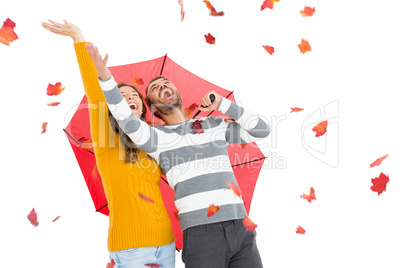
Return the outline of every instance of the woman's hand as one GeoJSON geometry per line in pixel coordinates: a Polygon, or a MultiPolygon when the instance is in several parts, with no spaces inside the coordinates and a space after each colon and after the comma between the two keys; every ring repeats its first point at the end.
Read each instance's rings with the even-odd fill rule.
{"type": "Polygon", "coordinates": [[[111,77],[111,73],[107,67],[108,54],[106,54],[104,59],[103,60],[98,50],[98,48],[91,43],[90,43],[85,44],[85,45],[89,54],[93,60],[98,73],[99,78],[102,80],[106,80],[111,77]]]}
{"type": "Polygon", "coordinates": [[[49,23],[44,22],[42,23],[42,27],[54,33],[59,35],[68,36],[72,38],[75,44],[76,43],[81,42],[85,42],[84,36],[82,35],[81,31],[78,27],[71,23],[69,23],[65,20],[63,20],[64,24],[58,23],[54,21],[48,19],[49,23]]]}

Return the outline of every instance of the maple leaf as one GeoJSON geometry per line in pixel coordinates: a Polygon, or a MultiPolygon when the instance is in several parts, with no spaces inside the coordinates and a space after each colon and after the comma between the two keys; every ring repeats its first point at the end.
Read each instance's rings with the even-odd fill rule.
{"type": "Polygon", "coordinates": [[[264,1],[261,7],[261,11],[265,9],[266,8],[273,9],[274,2],[271,0],[264,0],[264,1]]]}
{"type": "Polygon", "coordinates": [[[370,167],[379,166],[383,161],[387,156],[388,158],[388,154],[384,156],[380,158],[379,158],[372,163],[371,162],[370,167]]]}
{"type": "Polygon", "coordinates": [[[231,182],[230,183],[226,182],[226,183],[229,187],[229,189],[231,189],[234,193],[236,196],[241,197],[243,195],[241,190],[235,183],[231,182]]]}
{"type": "Polygon", "coordinates": [[[145,266],[149,267],[158,268],[164,266],[161,264],[152,263],[148,263],[143,266],[145,266]]]}
{"type": "Polygon", "coordinates": [[[215,8],[212,5],[209,1],[205,0],[203,2],[205,3],[210,12],[209,15],[214,16],[223,16],[224,14],[223,10],[222,12],[216,12],[215,8]]]}
{"type": "Polygon", "coordinates": [[[247,145],[248,144],[244,143],[242,144],[238,144],[238,145],[241,149],[245,149],[247,145]]]}
{"type": "Polygon", "coordinates": [[[326,133],[326,129],[328,124],[328,121],[326,120],[322,122],[317,124],[317,125],[312,128],[312,130],[316,132],[316,135],[314,136],[318,137],[324,135],[326,133]]]}
{"type": "Polygon", "coordinates": [[[304,110],[305,109],[301,108],[293,107],[295,108],[291,108],[291,113],[294,112],[299,112],[304,110]]]}
{"type": "Polygon", "coordinates": [[[219,211],[219,206],[214,206],[216,205],[211,204],[208,209],[207,213],[207,217],[211,217],[212,216],[218,211],[219,211]]]}
{"type": "Polygon", "coordinates": [[[27,217],[28,219],[31,223],[32,224],[36,227],[37,227],[39,223],[37,219],[37,214],[34,208],[33,208],[30,213],[29,213],[27,217]]]}
{"type": "Polygon", "coordinates": [[[301,234],[305,234],[306,231],[300,226],[298,226],[296,232],[297,233],[301,234]]]}
{"type": "Polygon", "coordinates": [[[58,220],[61,216],[57,216],[54,220],[51,221],[54,222],[58,220]]]}
{"type": "Polygon", "coordinates": [[[139,86],[144,84],[144,83],[142,78],[134,77],[130,80],[133,81],[134,84],[139,86]]]}
{"type": "Polygon", "coordinates": [[[17,34],[14,32],[14,28],[16,25],[13,21],[8,18],[4,22],[2,28],[0,28],[0,42],[8,46],[10,43],[11,42],[17,40],[18,38],[17,34]]]}
{"type": "Polygon", "coordinates": [[[254,232],[257,227],[258,226],[246,216],[243,219],[243,224],[246,228],[246,231],[249,231],[254,232]]]}
{"type": "Polygon", "coordinates": [[[106,268],[113,268],[115,264],[115,263],[114,259],[111,259],[111,262],[108,263],[106,268]]]}
{"type": "Polygon", "coordinates": [[[42,124],[42,130],[41,134],[45,133],[46,132],[47,124],[49,123],[46,122],[42,124]]]}
{"type": "Polygon", "coordinates": [[[49,106],[54,107],[59,105],[61,103],[59,102],[55,102],[47,104],[49,106]]]}
{"type": "Polygon", "coordinates": [[[371,181],[373,184],[370,189],[375,192],[378,192],[378,196],[379,195],[384,191],[386,190],[386,186],[389,181],[389,176],[382,173],[381,173],[378,178],[371,179],[371,181]]]}
{"type": "Polygon", "coordinates": [[[307,41],[303,39],[301,39],[301,44],[298,45],[299,48],[301,53],[303,53],[303,54],[309,51],[311,51],[311,47],[308,41],[307,41]]]}
{"type": "Polygon", "coordinates": [[[299,196],[304,199],[305,199],[309,202],[311,203],[312,200],[316,200],[315,191],[313,187],[311,187],[310,189],[310,193],[311,194],[307,195],[303,193],[303,195],[299,196]]]}
{"type": "Polygon", "coordinates": [[[184,11],[184,5],[182,0],[179,0],[178,2],[181,7],[181,12],[180,10],[181,17],[181,21],[185,20],[184,19],[185,12],[184,11]]]}
{"type": "Polygon", "coordinates": [[[271,55],[274,53],[274,47],[266,45],[261,46],[271,55]]]}
{"type": "Polygon", "coordinates": [[[92,140],[90,139],[84,138],[86,137],[80,137],[82,138],[78,139],[78,142],[80,146],[88,151],[93,151],[93,147],[92,140]]]}
{"type": "Polygon", "coordinates": [[[192,129],[195,134],[199,134],[204,133],[203,129],[202,128],[202,122],[204,121],[200,120],[196,120],[192,123],[191,127],[192,129]]]}
{"type": "Polygon", "coordinates": [[[142,193],[138,193],[139,196],[144,200],[148,202],[155,203],[155,201],[148,196],[143,195],[142,193]]]}
{"type": "Polygon", "coordinates": [[[55,96],[60,94],[65,88],[64,86],[62,89],[61,84],[61,82],[58,82],[54,85],[53,85],[49,83],[48,87],[47,88],[47,92],[46,94],[50,96],[55,96]]]}
{"type": "Polygon", "coordinates": [[[209,32],[208,35],[204,35],[207,43],[211,44],[215,44],[215,37],[213,37],[209,32]]]}
{"type": "Polygon", "coordinates": [[[189,106],[190,107],[185,108],[186,113],[188,117],[190,117],[192,113],[193,113],[196,108],[198,108],[198,105],[195,103],[194,103],[189,106]]]}
{"type": "Polygon", "coordinates": [[[315,9],[313,6],[313,8],[306,6],[305,6],[303,11],[302,9],[299,13],[304,17],[314,16],[313,15],[315,11],[315,9]]]}

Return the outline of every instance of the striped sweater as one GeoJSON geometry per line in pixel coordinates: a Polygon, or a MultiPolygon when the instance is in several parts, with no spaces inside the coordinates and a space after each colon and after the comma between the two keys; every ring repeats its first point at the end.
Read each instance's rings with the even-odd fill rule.
{"type": "Polygon", "coordinates": [[[168,179],[168,183],[175,190],[175,204],[178,211],[179,220],[182,230],[199,225],[237,219],[241,219],[247,215],[242,199],[227,189],[230,182],[237,184],[230,162],[227,149],[227,144],[238,143],[246,143],[259,140],[268,136],[270,131],[268,125],[258,116],[244,109],[233,102],[222,97],[218,110],[232,118],[236,122],[227,122],[220,117],[211,117],[203,118],[202,125],[203,133],[194,133],[192,125],[195,120],[191,119],[178,124],[162,126],[151,127],[146,123],[136,118],[121,94],[113,77],[106,80],[100,80],[100,84],[111,112],[124,132],[129,136],[139,149],[147,153],[155,159],[168,179]],[[206,217],[210,205],[219,206],[219,210],[211,217],[206,217]]]}

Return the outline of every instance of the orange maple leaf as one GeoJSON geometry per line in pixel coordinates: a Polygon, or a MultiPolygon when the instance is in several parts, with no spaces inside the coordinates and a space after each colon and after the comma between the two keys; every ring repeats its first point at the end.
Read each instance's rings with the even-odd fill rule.
{"type": "Polygon", "coordinates": [[[318,137],[324,135],[326,133],[326,129],[328,124],[328,121],[326,120],[322,122],[317,124],[317,125],[312,128],[312,130],[316,132],[316,135],[314,136],[318,137]]]}
{"type": "Polygon", "coordinates": [[[54,85],[53,85],[49,83],[48,87],[47,88],[47,92],[46,94],[50,96],[55,96],[60,94],[65,88],[64,86],[62,89],[61,84],[61,82],[58,82],[54,85]]]}
{"type": "Polygon", "coordinates": [[[299,13],[304,17],[314,16],[313,15],[315,11],[315,9],[313,6],[313,8],[306,6],[305,6],[303,11],[302,9],[299,13]]]}
{"type": "Polygon", "coordinates": [[[185,14],[184,9],[184,5],[182,0],[179,0],[178,2],[181,7],[181,12],[180,10],[181,17],[181,21],[185,20],[184,19],[185,14]]]}
{"type": "Polygon", "coordinates": [[[134,77],[130,80],[133,81],[134,84],[139,86],[144,84],[144,83],[142,78],[134,77]]]}
{"type": "Polygon", "coordinates": [[[303,39],[301,40],[301,44],[298,45],[299,48],[301,53],[303,53],[303,54],[309,51],[311,51],[311,47],[308,41],[307,41],[303,39]]]}
{"type": "Polygon", "coordinates": [[[261,11],[265,9],[266,8],[273,9],[274,5],[275,2],[279,2],[279,0],[265,0],[262,5],[261,7],[261,11]]]}
{"type": "Polygon", "coordinates": [[[49,123],[46,122],[42,124],[42,130],[41,134],[45,133],[46,132],[47,124],[49,123]]]}
{"type": "Polygon", "coordinates": [[[299,112],[305,110],[302,108],[293,107],[295,108],[291,108],[291,112],[289,113],[295,112],[299,112]]]}
{"type": "Polygon", "coordinates": [[[78,142],[81,147],[89,151],[93,151],[93,144],[91,139],[88,139],[84,137],[80,137],[82,138],[78,139],[78,142]]]}
{"type": "Polygon", "coordinates": [[[257,227],[257,224],[253,224],[255,223],[247,217],[246,215],[243,219],[243,224],[246,228],[246,231],[249,231],[254,232],[257,227]]]}
{"type": "Polygon", "coordinates": [[[27,217],[28,219],[31,223],[32,224],[36,227],[37,227],[39,223],[37,219],[37,214],[34,208],[33,208],[30,213],[29,213],[27,217]]]}
{"type": "Polygon", "coordinates": [[[230,183],[226,182],[226,183],[229,187],[229,189],[231,189],[234,193],[236,196],[241,197],[243,195],[241,190],[235,183],[231,182],[230,183]]]}
{"type": "Polygon", "coordinates": [[[211,217],[212,216],[218,211],[219,211],[219,206],[216,206],[212,204],[212,205],[209,206],[207,214],[207,217],[211,217]]]}
{"type": "Polygon", "coordinates": [[[196,103],[191,104],[188,108],[187,106],[185,109],[186,113],[188,117],[191,117],[191,115],[198,106],[196,103]]]}
{"type": "Polygon", "coordinates": [[[301,234],[305,234],[306,230],[305,232],[305,228],[304,230],[301,226],[298,226],[296,232],[297,233],[301,234]]]}
{"type": "Polygon", "coordinates": [[[143,195],[142,193],[138,193],[139,196],[144,200],[151,203],[155,203],[155,201],[148,196],[143,195]]]}
{"type": "Polygon", "coordinates": [[[215,44],[215,37],[213,37],[209,32],[208,35],[204,35],[205,38],[207,43],[211,44],[215,44]]]}
{"type": "Polygon", "coordinates": [[[54,107],[59,105],[61,103],[59,102],[55,102],[47,104],[49,106],[54,107]]]}
{"type": "Polygon", "coordinates": [[[238,144],[238,145],[241,149],[245,149],[247,145],[248,144],[244,143],[242,144],[238,144]]]}
{"type": "Polygon", "coordinates": [[[386,190],[386,186],[389,181],[389,176],[382,173],[381,173],[378,178],[371,179],[372,184],[373,184],[370,189],[375,192],[378,192],[378,196],[379,195],[384,191],[386,190]]]}
{"type": "Polygon", "coordinates": [[[271,55],[274,53],[274,47],[266,45],[261,46],[271,55]]]}
{"type": "Polygon", "coordinates": [[[114,259],[111,259],[111,262],[108,263],[106,268],[113,268],[115,264],[115,263],[114,259]]]}
{"type": "Polygon", "coordinates": [[[224,12],[223,11],[219,12],[216,12],[215,8],[212,5],[208,0],[204,0],[203,2],[205,3],[210,12],[210,14],[208,15],[215,16],[223,16],[224,14],[224,12]]]}
{"type": "Polygon", "coordinates": [[[380,158],[379,158],[372,163],[371,162],[370,167],[379,166],[383,161],[387,156],[388,158],[388,154],[384,156],[380,158]]]}
{"type": "Polygon", "coordinates": [[[14,32],[14,28],[16,25],[13,21],[8,18],[4,22],[2,28],[0,28],[0,42],[6,45],[9,45],[10,43],[11,42],[17,40],[18,38],[17,34],[14,32]]]}
{"type": "Polygon", "coordinates": [[[57,216],[54,220],[51,221],[54,222],[58,220],[61,216],[57,216]]]}
{"type": "Polygon", "coordinates": [[[309,202],[311,203],[312,200],[316,200],[315,191],[313,187],[311,187],[310,189],[310,193],[311,194],[307,195],[303,193],[303,195],[299,196],[304,199],[305,199],[309,202]]]}

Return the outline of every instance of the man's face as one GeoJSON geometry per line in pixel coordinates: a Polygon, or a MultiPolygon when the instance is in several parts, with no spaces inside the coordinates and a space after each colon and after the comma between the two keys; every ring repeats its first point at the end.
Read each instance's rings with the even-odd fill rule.
{"type": "Polygon", "coordinates": [[[134,115],[138,118],[140,118],[143,110],[143,106],[142,101],[139,95],[132,87],[127,86],[123,86],[119,88],[122,95],[126,101],[129,105],[134,115]]]}
{"type": "Polygon", "coordinates": [[[151,83],[148,87],[147,95],[155,109],[161,113],[166,115],[170,114],[172,110],[182,105],[181,97],[176,87],[168,80],[164,78],[159,78],[151,83]]]}

